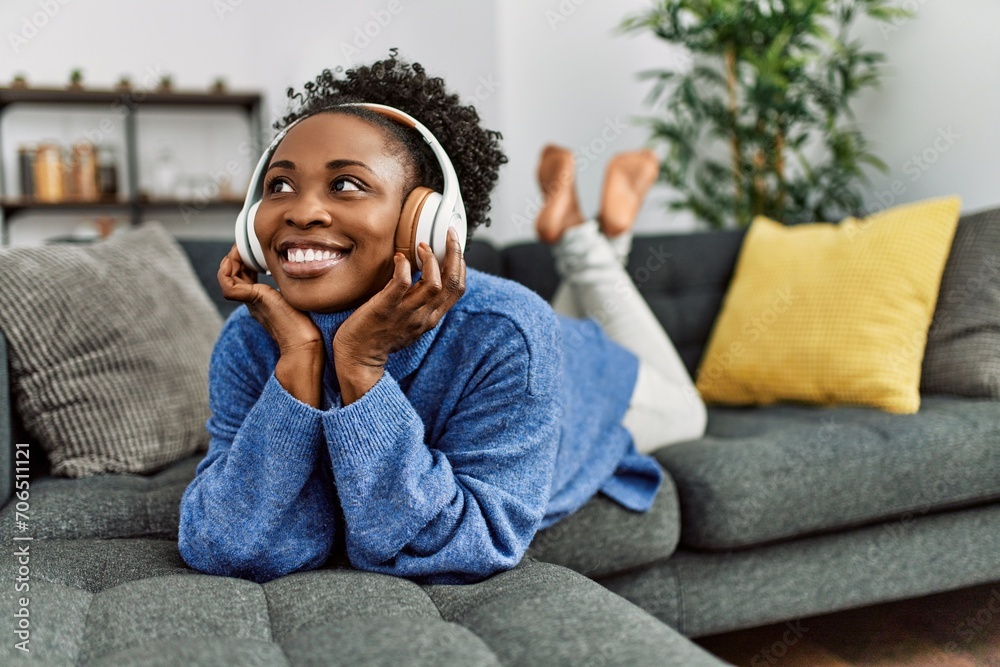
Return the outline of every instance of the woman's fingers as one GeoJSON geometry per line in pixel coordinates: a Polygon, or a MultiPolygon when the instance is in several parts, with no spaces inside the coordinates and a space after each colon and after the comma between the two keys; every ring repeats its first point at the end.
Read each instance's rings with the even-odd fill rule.
{"type": "Polygon", "coordinates": [[[241,259],[237,247],[234,245],[226,256],[222,259],[217,276],[224,298],[236,301],[247,302],[257,298],[257,273],[245,267],[241,259]]]}
{"type": "Polygon", "coordinates": [[[412,278],[409,260],[405,257],[404,253],[396,252],[393,257],[394,265],[394,270],[390,281],[382,291],[389,307],[394,308],[402,301],[410,287],[412,278]]]}
{"type": "Polygon", "coordinates": [[[459,300],[465,289],[465,264],[457,237],[453,239],[449,233],[447,252],[443,266],[439,264],[435,255],[426,244],[421,243],[417,250],[423,261],[421,279],[408,296],[409,305],[405,310],[411,313],[414,319],[420,321],[422,330],[433,328],[444,314],[459,300]]]}
{"type": "Polygon", "coordinates": [[[439,265],[436,257],[429,248],[425,248],[424,261],[425,275],[428,279],[427,289],[430,294],[437,297],[435,306],[446,302],[454,303],[461,297],[465,289],[465,264],[460,245],[457,239],[449,233],[443,265],[439,265]]]}
{"type": "Polygon", "coordinates": [[[450,227],[448,235],[447,251],[443,271],[445,290],[451,294],[456,302],[464,293],[465,285],[466,267],[462,250],[456,232],[450,227]]]}
{"type": "Polygon", "coordinates": [[[220,284],[224,298],[228,300],[236,301],[251,304],[261,299],[261,291],[270,289],[267,285],[250,284],[228,278],[224,282],[220,284]]]}
{"type": "Polygon", "coordinates": [[[225,299],[245,303],[250,313],[268,332],[282,350],[299,349],[322,342],[322,337],[307,315],[295,309],[287,303],[279,292],[268,285],[257,282],[257,272],[249,268],[243,263],[235,244],[230,251],[221,261],[217,277],[225,299]]]}
{"type": "Polygon", "coordinates": [[[244,270],[244,266],[235,245],[234,245],[220,263],[219,276],[220,280],[224,275],[234,279],[238,276],[248,278],[244,270]]]}
{"type": "Polygon", "coordinates": [[[421,257],[422,263],[422,270],[420,284],[420,288],[432,301],[442,290],[440,268],[434,254],[426,243],[422,242],[419,245],[417,250],[421,257]]]}
{"type": "Polygon", "coordinates": [[[241,288],[245,286],[238,281],[234,275],[234,269],[233,264],[228,256],[222,259],[217,276],[224,298],[234,300],[238,300],[237,295],[241,293],[241,288]]]}
{"type": "Polygon", "coordinates": [[[456,235],[449,229],[446,252],[444,262],[440,269],[439,279],[441,284],[440,298],[435,301],[435,311],[440,310],[445,311],[455,304],[465,292],[465,284],[466,268],[462,250],[456,235]]]}

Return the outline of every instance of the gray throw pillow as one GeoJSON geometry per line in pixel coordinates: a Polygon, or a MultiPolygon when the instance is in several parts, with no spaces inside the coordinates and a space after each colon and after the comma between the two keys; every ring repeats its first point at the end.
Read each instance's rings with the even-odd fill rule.
{"type": "Polygon", "coordinates": [[[102,473],[149,473],[207,447],[208,389],[208,363],[222,321],[174,238],[156,222],[149,222],[94,244],[58,244],[39,247],[14,247],[0,250],[0,329],[9,337],[14,403],[29,436],[48,453],[53,476],[86,477],[102,473]]]}
{"type": "Polygon", "coordinates": [[[993,209],[962,217],[959,221],[950,253],[942,277],[936,309],[929,332],[922,366],[921,393],[974,397],[1000,398],[1000,209],[993,209]]]}

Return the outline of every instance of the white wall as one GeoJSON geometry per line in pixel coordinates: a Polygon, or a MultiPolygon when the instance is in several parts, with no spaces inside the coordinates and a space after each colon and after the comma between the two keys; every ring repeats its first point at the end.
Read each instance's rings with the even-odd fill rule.
{"type": "MultiPolygon", "coordinates": [[[[83,67],[86,83],[106,88],[126,73],[139,85],[148,71],[172,73],[176,88],[206,88],[217,75],[225,76],[231,88],[263,90],[271,119],[286,110],[285,89],[312,79],[321,69],[382,58],[391,45],[445,79],[463,98],[477,105],[487,127],[501,130],[510,161],[503,170],[492,213],[493,225],[478,234],[502,243],[533,238],[530,221],[539,197],[535,176],[538,152],[551,141],[578,151],[580,196],[586,212],[596,209],[604,162],[613,152],[643,146],[647,134],[631,120],[652,113],[642,102],[649,88],[634,77],[640,69],[682,64],[683,53],[647,35],[619,35],[612,30],[624,16],[649,5],[648,0],[497,0],[470,2],[439,0],[363,0],[353,3],[295,0],[278,4],[247,0],[174,0],[170,2],[136,2],[132,0],[1,0],[0,5],[0,82],[22,71],[37,85],[63,85],[72,67],[83,67]],[[11,44],[11,34],[20,35],[45,6],[59,8],[25,43],[11,44]],[[374,35],[367,44],[358,35],[367,28],[374,35]],[[344,45],[358,50],[345,59],[344,45]]],[[[881,90],[864,95],[858,106],[859,121],[892,171],[875,177],[867,202],[892,199],[895,203],[950,193],[962,195],[966,211],[1000,204],[1000,130],[996,121],[1000,107],[1000,42],[990,32],[1000,21],[1000,4],[992,0],[905,0],[918,9],[916,17],[886,32],[868,24],[858,31],[871,47],[886,52],[891,66],[881,90]],[[926,152],[926,171],[912,160],[926,152]],[[939,138],[951,128],[951,143],[939,138]]],[[[225,166],[242,140],[246,129],[232,118],[209,113],[185,125],[181,142],[176,122],[152,119],[141,136],[144,161],[153,159],[161,146],[173,143],[178,164],[225,166]]],[[[14,146],[49,135],[67,141],[98,122],[109,110],[58,118],[32,111],[8,116],[1,127],[8,181],[14,179],[14,146]]],[[[657,185],[636,225],[640,232],[695,229],[690,217],[665,213],[660,204],[670,193],[657,185]]],[[[12,242],[28,244],[75,227],[75,219],[30,217],[11,226],[12,242]]],[[[160,217],[180,234],[228,235],[231,213],[206,213],[190,224],[177,215],[160,217]]]]}
{"type": "Polygon", "coordinates": [[[889,173],[875,175],[866,200],[870,206],[912,201],[949,194],[960,194],[966,212],[1000,204],[1000,42],[995,31],[1000,24],[1000,4],[994,0],[964,0],[946,3],[942,0],[909,0],[903,4],[916,9],[915,17],[895,25],[868,25],[858,34],[870,48],[886,52],[889,67],[880,90],[866,93],[857,108],[862,129],[889,168],[889,173]]]}

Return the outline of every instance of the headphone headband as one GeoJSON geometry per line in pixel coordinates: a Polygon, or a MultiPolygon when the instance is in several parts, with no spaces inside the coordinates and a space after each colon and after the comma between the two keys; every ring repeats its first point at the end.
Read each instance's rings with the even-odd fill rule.
{"type": "MultiPolygon", "coordinates": [[[[433,230],[441,230],[441,235],[447,226],[459,224],[460,229],[465,230],[467,218],[456,172],[450,159],[440,143],[429,129],[409,114],[390,106],[372,103],[346,103],[324,110],[319,113],[339,108],[352,106],[363,107],[408,127],[416,129],[431,149],[441,168],[444,182],[440,203],[433,221],[433,230]]],[[[263,258],[264,254],[252,224],[252,211],[262,199],[263,179],[270,161],[280,143],[291,129],[304,120],[318,114],[312,114],[295,120],[278,133],[261,156],[252,175],[245,200],[236,222],[236,240],[238,248],[245,262],[258,272],[270,273],[258,258],[263,258]]],[[[464,231],[459,235],[464,248],[464,231]]],[[[431,231],[431,239],[437,234],[431,231]]]]}
{"type": "Polygon", "coordinates": [[[440,143],[429,129],[409,114],[390,106],[372,103],[347,103],[338,106],[360,106],[370,109],[402,124],[413,128],[417,130],[431,149],[442,169],[444,183],[442,195],[442,201],[434,224],[449,224],[449,219],[452,211],[459,212],[464,223],[467,219],[464,204],[461,195],[456,172],[450,159],[440,143]]]}

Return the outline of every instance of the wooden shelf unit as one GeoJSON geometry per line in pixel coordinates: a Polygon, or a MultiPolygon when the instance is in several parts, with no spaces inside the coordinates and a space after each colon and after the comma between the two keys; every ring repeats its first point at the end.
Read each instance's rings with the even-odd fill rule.
{"type": "Polygon", "coordinates": [[[56,203],[37,202],[30,198],[7,196],[4,170],[2,132],[0,132],[0,246],[9,244],[9,226],[17,215],[30,211],[72,212],[85,211],[129,211],[132,225],[140,223],[144,211],[186,207],[196,210],[243,206],[243,198],[225,198],[206,201],[202,199],[151,199],[141,195],[138,189],[139,179],[136,117],[141,109],[164,108],[238,108],[248,116],[252,145],[263,146],[262,95],[250,92],[203,92],[179,90],[175,92],[128,90],[25,88],[0,88],[0,125],[4,114],[11,106],[19,104],[39,104],[70,108],[74,106],[105,106],[124,111],[125,146],[124,169],[127,174],[128,190],[123,197],[112,201],[63,201],[56,203]]]}

